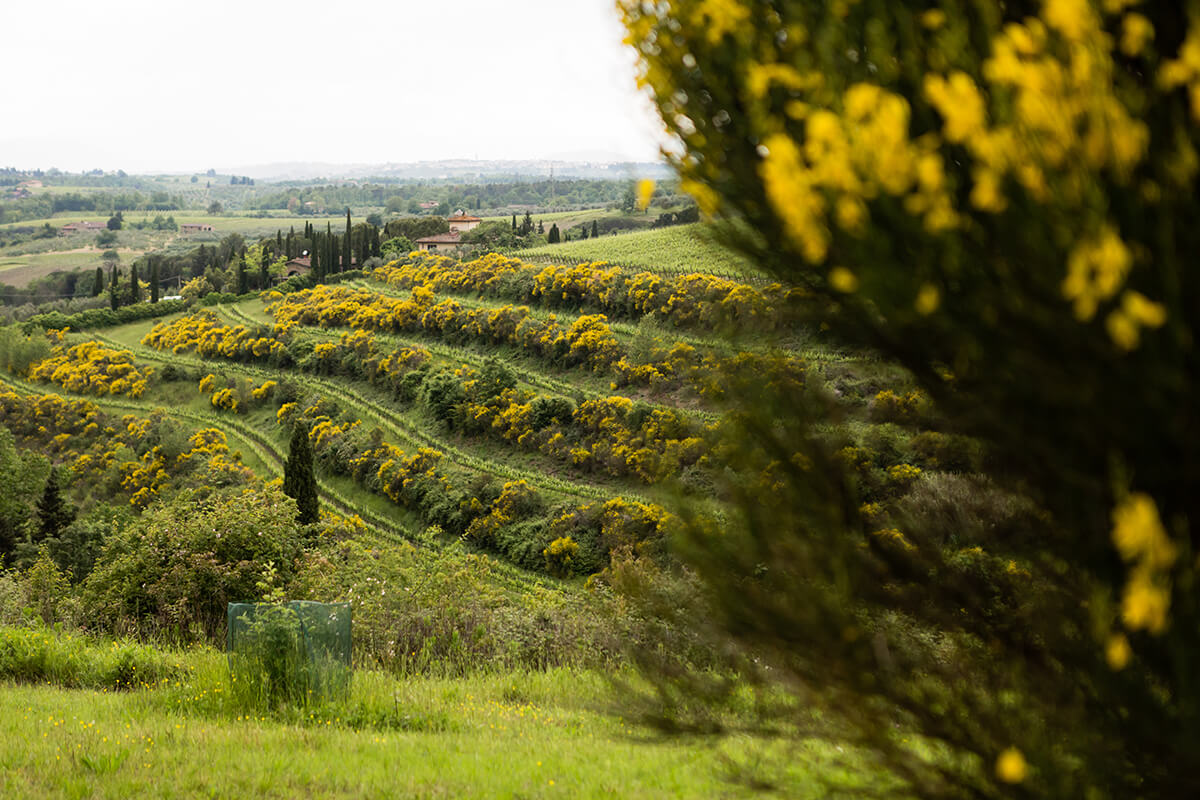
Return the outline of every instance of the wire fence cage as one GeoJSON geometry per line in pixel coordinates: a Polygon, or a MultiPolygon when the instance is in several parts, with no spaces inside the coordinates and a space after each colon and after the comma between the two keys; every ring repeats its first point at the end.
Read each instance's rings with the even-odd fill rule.
{"type": "Polygon", "coordinates": [[[305,705],[344,698],[348,696],[351,674],[352,617],[350,604],[291,601],[277,604],[227,604],[227,651],[233,693],[246,704],[254,706],[305,705]]]}

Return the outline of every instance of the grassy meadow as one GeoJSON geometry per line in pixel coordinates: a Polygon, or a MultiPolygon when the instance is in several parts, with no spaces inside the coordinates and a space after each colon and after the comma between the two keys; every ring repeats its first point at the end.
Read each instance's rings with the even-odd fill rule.
{"type": "MultiPolygon", "coordinates": [[[[348,324],[329,312],[340,304],[411,304],[420,294],[404,275],[417,275],[425,262],[409,258],[309,293],[249,295],[205,309],[62,333],[52,354],[62,366],[36,376],[18,369],[0,374],[11,408],[52,394],[102,417],[115,443],[54,433],[65,424],[62,405],[53,424],[6,419],[25,446],[72,467],[119,507],[147,507],[132,525],[188,525],[189,506],[173,507],[172,492],[212,492],[207,475],[232,484],[229,498],[277,490],[289,452],[291,424],[311,426],[323,533],[306,540],[284,583],[288,598],[350,601],[355,606],[355,676],[350,697],[327,706],[245,708],[234,695],[224,657],[188,613],[200,559],[145,574],[179,595],[154,618],[113,610],[121,580],[108,562],[138,545],[97,553],[92,575],[57,574],[46,560],[0,575],[0,619],[8,621],[8,648],[0,634],[0,795],[121,797],[161,796],[742,797],[769,791],[796,797],[890,786],[886,775],[827,735],[813,740],[789,728],[772,735],[664,736],[638,719],[628,686],[653,695],[626,660],[625,647],[651,634],[644,619],[606,585],[610,542],[669,525],[667,509],[683,502],[693,512],[720,518],[722,506],[695,448],[715,448],[720,409],[705,394],[707,372],[731,357],[730,343],[699,322],[704,314],[736,314],[710,298],[732,291],[691,226],[554,246],[553,255],[585,245],[609,262],[631,255],[624,242],[644,243],[643,265],[663,264],[662,275],[702,269],[711,274],[705,290],[689,295],[688,284],[666,281],[660,303],[677,317],[616,310],[599,318],[591,305],[537,300],[515,312],[513,297],[417,276],[411,280],[458,317],[451,327],[348,324]],[[498,426],[449,423],[432,401],[434,388],[456,381],[466,419],[527,413],[523,408],[598,409],[609,416],[590,434],[560,411],[551,428],[495,434],[498,426]],[[609,360],[569,358],[534,343],[477,328],[513,313],[560,336],[594,328],[597,338],[579,340],[609,360]],[[259,340],[288,356],[266,359],[247,350],[231,358],[190,345],[154,347],[151,331],[211,328],[209,342],[259,340]],[[101,678],[75,677],[98,653],[135,646],[103,637],[132,630],[150,653],[134,660],[119,692],[106,676],[126,662],[110,655],[101,678]],[[437,454],[428,495],[412,494],[387,474],[425,453],[437,454]],[[175,467],[198,430],[220,431],[221,447],[202,470],[175,467]],[[384,380],[383,354],[418,353],[425,363],[410,375],[426,388],[406,390],[402,381],[384,380]],[[473,394],[480,377],[499,371],[509,389],[485,400],[473,394]],[[316,316],[298,325],[286,315],[285,301],[311,305],[316,316]],[[688,467],[675,466],[670,453],[690,448],[688,467]],[[90,389],[71,378],[96,370],[90,389]],[[353,459],[378,458],[364,473],[353,459]],[[575,536],[585,548],[571,567],[575,536]],[[554,442],[583,436],[572,449],[554,442]]],[[[921,472],[910,432],[873,417],[871,398],[883,389],[906,390],[908,378],[867,353],[852,352],[787,329],[753,328],[735,340],[742,357],[805,359],[811,379],[836,391],[852,421],[851,429],[888,440],[870,467],[882,497],[904,490],[921,472]]],[[[729,730],[756,729],[756,707],[749,693],[723,712],[729,730]]],[[[270,575],[236,597],[254,601],[273,585],[270,575]]],[[[540,274],[542,264],[513,262],[509,268],[540,274]]],[[[770,309],[771,289],[747,291],[770,309]]],[[[93,510],[96,501],[75,491],[75,503],[93,510]]]]}
{"type": "MultiPolygon", "coordinates": [[[[0,794],[6,797],[298,797],[586,797],[639,796],[702,798],[759,796],[765,780],[790,794],[818,793],[826,782],[847,789],[862,785],[864,772],[829,745],[803,743],[787,745],[747,736],[721,742],[669,739],[611,712],[615,696],[611,678],[583,671],[505,672],[462,678],[412,676],[401,679],[378,672],[357,671],[350,697],[340,703],[297,710],[244,709],[232,701],[223,653],[202,649],[166,652],[166,675],[130,691],[100,687],[69,689],[43,683],[13,682],[13,658],[0,656],[0,722],[0,794]],[[755,789],[745,784],[742,771],[753,764],[759,784],[755,789]]],[[[111,643],[71,644],[73,657],[87,661],[111,643]]],[[[53,640],[65,636],[45,629],[36,635],[53,640]]]]}

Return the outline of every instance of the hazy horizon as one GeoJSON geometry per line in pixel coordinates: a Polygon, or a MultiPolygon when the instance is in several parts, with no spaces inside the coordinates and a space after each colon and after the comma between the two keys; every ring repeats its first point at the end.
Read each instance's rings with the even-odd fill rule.
{"type": "Polygon", "coordinates": [[[578,0],[570,4],[533,0],[501,5],[480,0],[458,0],[449,12],[434,7],[373,3],[344,4],[331,17],[328,6],[310,1],[244,4],[215,0],[198,13],[181,3],[120,0],[101,6],[69,0],[54,15],[21,5],[7,12],[15,38],[8,51],[9,64],[37,64],[37,76],[13,82],[7,107],[16,113],[0,137],[0,166],[73,172],[122,169],[129,173],[186,173],[302,162],[343,166],[450,160],[513,161],[657,161],[659,121],[634,84],[632,54],[620,42],[622,34],[611,0],[578,0]],[[569,158],[586,153],[609,158],[569,158]]]}

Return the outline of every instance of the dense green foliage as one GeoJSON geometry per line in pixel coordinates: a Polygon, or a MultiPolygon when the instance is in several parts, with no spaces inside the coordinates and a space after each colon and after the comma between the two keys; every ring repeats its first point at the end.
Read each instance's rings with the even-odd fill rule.
{"type": "Polygon", "coordinates": [[[809,420],[827,417],[822,398],[780,397],[765,387],[743,387],[746,444],[740,464],[741,518],[720,538],[696,529],[689,551],[706,587],[702,635],[771,666],[767,675],[827,704],[924,796],[1189,796],[1198,792],[1196,776],[1171,767],[1200,746],[1200,697],[1194,677],[1200,650],[1200,586],[1196,572],[1199,454],[1195,445],[1196,314],[1200,292],[1190,255],[1196,251],[1197,51],[1196,3],[1069,1],[1039,4],[783,2],[753,13],[745,3],[621,4],[647,87],[678,146],[671,159],[703,211],[724,222],[724,236],[768,272],[828,299],[818,320],[843,341],[871,345],[909,370],[941,414],[984,445],[989,474],[1035,509],[1037,521],[968,546],[925,518],[864,512],[853,470],[809,420]],[[948,756],[929,760],[892,732],[911,726],[948,756]]]}

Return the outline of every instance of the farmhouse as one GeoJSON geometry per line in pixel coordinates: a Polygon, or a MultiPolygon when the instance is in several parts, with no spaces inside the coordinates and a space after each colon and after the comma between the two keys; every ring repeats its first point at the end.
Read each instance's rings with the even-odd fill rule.
{"type": "Polygon", "coordinates": [[[466,215],[460,210],[455,216],[451,217],[447,220],[451,233],[464,233],[476,227],[482,222],[481,218],[466,215]]]}
{"type": "Polygon", "coordinates": [[[64,236],[81,232],[85,233],[102,231],[107,229],[106,223],[98,222],[82,221],[78,223],[70,223],[64,226],[60,229],[59,234],[64,236]]]}
{"type": "Polygon", "coordinates": [[[439,252],[445,252],[457,250],[461,246],[460,233],[455,230],[450,231],[452,232],[421,238],[415,241],[419,250],[439,252]]]}
{"type": "Polygon", "coordinates": [[[211,224],[191,223],[183,223],[179,225],[180,233],[185,235],[187,234],[203,232],[211,232],[215,229],[211,224]]]}
{"type": "Polygon", "coordinates": [[[420,209],[428,211],[435,209],[441,204],[436,201],[427,201],[419,204],[420,209]]]}
{"type": "Polygon", "coordinates": [[[289,278],[298,275],[308,275],[311,271],[311,257],[305,256],[291,259],[286,262],[284,266],[284,277],[289,278]]]}

